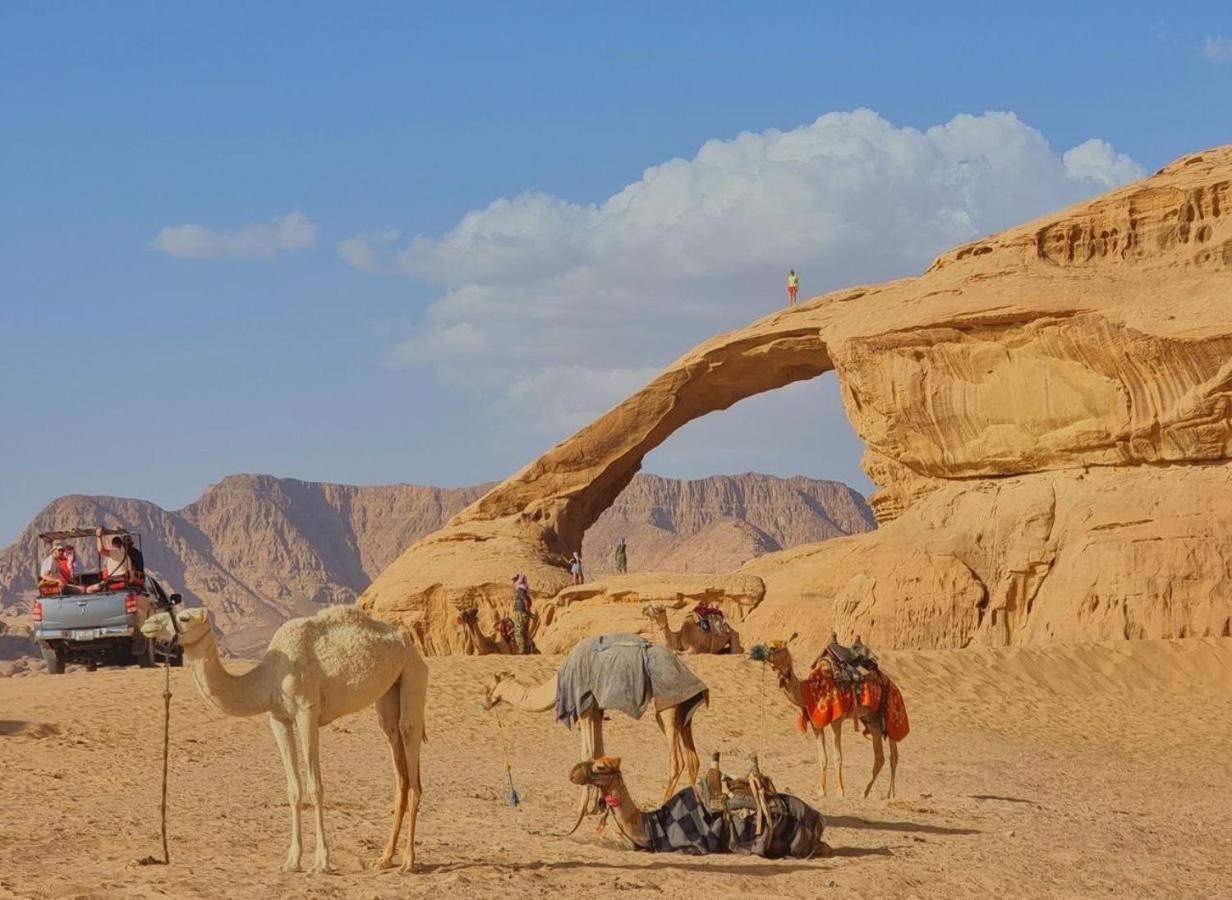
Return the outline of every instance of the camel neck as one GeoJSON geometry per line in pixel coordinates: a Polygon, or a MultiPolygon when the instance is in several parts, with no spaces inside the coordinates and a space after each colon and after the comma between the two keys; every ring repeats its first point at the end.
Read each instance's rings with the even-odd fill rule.
{"type": "Polygon", "coordinates": [[[208,634],[199,641],[185,648],[185,658],[200,692],[225,714],[244,718],[271,710],[272,699],[265,685],[265,665],[263,661],[246,673],[238,675],[228,672],[220,660],[216,641],[213,634],[208,634]]]}
{"type": "Polygon", "coordinates": [[[785,675],[779,676],[780,688],[784,694],[795,707],[802,707],[804,703],[801,687],[799,680],[795,677],[794,672],[790,672],[785,675]]]}
{"type": "Polygon", "coordinates": [[[633,801],[621,778],[611,788],[606,796],[613,796],[617,798],[619,804],[611,810],[616,819],[622,831],[637,847],[647,848],[651,845],[646,830],[645,814],[633,801]]]}
{"type": "Polygon", "coordinates": [[[525,711],[538,712],[555,709],[557,679],[554,674],[551,679],[531,689],[513,680],[502,681],[497,689],[499,698],[514,707],[525,711]]]}

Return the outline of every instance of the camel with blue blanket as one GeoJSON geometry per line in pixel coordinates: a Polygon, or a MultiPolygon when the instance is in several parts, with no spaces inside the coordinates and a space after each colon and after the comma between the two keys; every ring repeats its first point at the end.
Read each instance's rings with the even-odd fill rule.
{"type": "Polygon", "coordinates": [[[500,673],[486,687],[485,709],[504,703],[532,713],[553,710],[558,721],[567,727],[580,722],[582,753],[588,760],[604,756],[603,721],[605,710],[618,710],[637,720],[653,702],[656,720],[666,739],[669,757],[668,783],[663,796],[670,798],[686,768],[690,783],[698,781],[699,762],[692,731],[692,717],[698,706],[708,703],[708,688],[673,652],[636,634],[612,634],[587,638],[576,645],[553,677],[534,688],[520,684],[511,673],[500,673]]]}

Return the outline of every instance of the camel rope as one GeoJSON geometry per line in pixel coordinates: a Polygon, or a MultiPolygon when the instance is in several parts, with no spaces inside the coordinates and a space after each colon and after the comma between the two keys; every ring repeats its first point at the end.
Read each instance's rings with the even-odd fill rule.
{"type": "Polygon", "coordinates": [[[516,808],[519,803],[519,797],[513,782],[510,759],[506,747],[503,730],[503,726],[498,707],[493,707],[494,712],[498,726],[498,738],[501,750],[502,757],[504,761],[506,774],[509,786],[509,794],[508,798],[510,806],[516,808]]]}

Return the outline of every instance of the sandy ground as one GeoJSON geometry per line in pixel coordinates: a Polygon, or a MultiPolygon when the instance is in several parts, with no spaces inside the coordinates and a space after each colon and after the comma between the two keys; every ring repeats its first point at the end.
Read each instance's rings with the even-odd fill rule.
{"type": "MultiPolygon", "coordinates": [[[[702,753],[718,748],[736,771],[754,749],[779,786],[818,804],[828,818],[828,839],[838,852],[829,860],[776,862],[730,856],[694,857],[632,853],[613,832],[595,835],[592,823],[564,838],[575,796],[565,776],[577,756],[577,737],[543,716],[507,711],[500,718],[522,806],[507,807],[500,737],[494,716],[481,710],[479,680],[502,667],[534,679],[549,673],[553,659],[433,659],[417,875],[371,869],[387,829],[392,784],[386,747],[370,712],[331,725],[322,736],[328,831],[339,875],[282,875],[288,818],[283,775],[265,719],[226,719],[199,696],[186,670],[173,672],[171,867],[140,867],[137,858],[157,853],[162,671],[118,670],[0,679],[0,895],[47,897],[230,897],[542,896],[627,891],[634,895],[808,897],[1214,896],[1228,891],[1232,861],[1232,639],[988,650],[886,654],[885,666],[902,685],[914,728],[902,747],[898,800],[858,798],[872,761],[866,741],[847,732],[848,797],[817,799],[815,741],[795,733],[792,712],[774,687],[759,665],[742,659],[706,658],[689,662],[712,688],[712,707],[699,713],[696,729],[702,753]]],[[[621,755],[636,799],[649,804],[663,788],[664,750],[652,718],[634,722],[616,714],[608,724],[609,751],[621,755]]]]}

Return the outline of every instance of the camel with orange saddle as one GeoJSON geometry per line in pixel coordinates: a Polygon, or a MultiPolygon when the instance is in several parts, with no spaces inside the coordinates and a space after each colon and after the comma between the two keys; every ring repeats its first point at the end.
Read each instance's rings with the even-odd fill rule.
{"type": "Polygon", "coordinates": [[[909,723],[903,698],[897,686],[879,667],[875,655],[857,638],[851,648],[843,647],[832,634],[831,641],[816,659],[803,682],[794,675],[792,658],[786,642],[778,640],[755,646],[750,652],[750,658],[768,663],[776,672],[782,692],[799,712],[798,727],[802,733],[811,728],[818,740],[821,794],[827,794],[828,753],[825,731],[828,725],[834,740],[839,795],[844,795],[842,740],[842,724],[850,719],[858,731],[861,724],[873,743],[874,759],[872,775],[863,794],[868,796],[885,762],[883,740],[889,743],[890,781],[887,799],[895,796],[898,743],[909,733],[909,723]]]}

